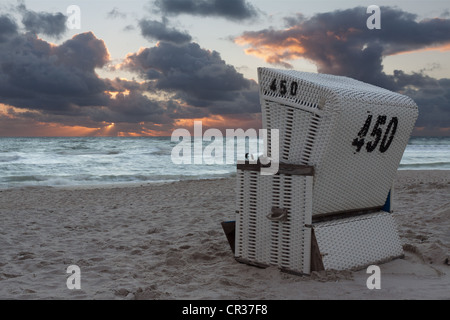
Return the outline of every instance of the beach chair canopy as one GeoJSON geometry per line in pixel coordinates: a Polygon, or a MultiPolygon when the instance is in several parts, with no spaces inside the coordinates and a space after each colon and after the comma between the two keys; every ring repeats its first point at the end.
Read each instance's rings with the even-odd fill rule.
{"type": "MultiPolygon", "coordinates": [[[[263,123],[263,127],[267,129],[279,129],[279,140],[278,157],[280,162],[314,166],[313,209],[313,216],[345,211],[375,209],[383,206],[390,190],[403,154],[418,115],[418,108],[414,101],[406,96],[372,85],[346,77],[268,68],[259,68],[258,73],[263,123]]],[[[268,141],[268,156],[275,157],[274,151],[269,147],[272,143],[269,130],[268,141]]]]}

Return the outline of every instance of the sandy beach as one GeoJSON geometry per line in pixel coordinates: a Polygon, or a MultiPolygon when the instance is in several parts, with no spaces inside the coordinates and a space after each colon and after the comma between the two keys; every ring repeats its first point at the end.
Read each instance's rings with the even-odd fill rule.
{"type": "Polygon", "coordinates": [[[394,211],[405,253],[405,257],[381,265],[381,290],[369,290],[366,285],[367,270],[338,272],[315,272],[308,276],[297,276],[283,273],[274,267],[261,269],[236,262],[221,227],[221,221],[234,220],[235,202],[235,182],[234,178],[214,180],[190,181],[162,184],[81,188],[30,187],[4,190],[0,191],[0,299],[258,299],[450,299],[450,171],[399,171],[395,182],[394,211]],[[71,265],[78,265],[81,271],[81,290],[69,290],[66,285],[67,269],[71,265]]]}

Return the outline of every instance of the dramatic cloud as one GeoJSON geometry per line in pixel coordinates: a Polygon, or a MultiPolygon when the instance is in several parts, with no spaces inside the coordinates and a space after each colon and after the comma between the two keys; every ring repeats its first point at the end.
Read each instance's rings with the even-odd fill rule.
{"type": "Polygon", "coordinates": [[[124,68],[138,73],[147,80],[152,80],[151,84],[153,88],[174,94],[174,99],[181,99],[191,106],[207,108],[213,113],[252,113],[260,111],[257,84],[253,81],[244,78],[233,66],[227,65],[218,52],[205,50],[195,43],[190,43],[182,45],[176,45],[162,41],[158,46],[144,49],[137,53],[128,56],[124,68]]]}
{"type": "Polygon", "coordinates": [[[18,7],[19,12],[23,15],[22,22],[25,27],[27,31],[37,34],[41,34],[55,37],[59,37],[66,32],[66,25],[67,17],[61,13],[57,13],[53,14],[44,12],[36,12],[28,10],[24,4],[20,4],[18,7]]]}
{"type": "Polygon", "coordinates": [[[432,46],[443,46],[447,45],[446,49],[450,50],[450,20],[436,18],[416,22],[416,15],[388,7],[382,7],[382,28],[378,30],[369,30],[366,25],[367,16],[366,8],[358,7],[352,9],[318,14],[307,20],[302,16],[288,19],[290,28],[282,30],[269,29],[253,32],[246,32],[235,40],[239,44],[251,46],[246,53],[258,55],[270,63],[291,67],[289,61],[300,58],[308,59],[317,64],[320,73],[343,74],[358,78],[364,77],[368,80],[378,80],[370,79],[372,75],[379,76],[382,69],[381,61],[384,56],[410,51],[432,46]]]}
{"type": "Polygon", "coordinates": [[[417,21],[416,15],[388,7],[382,7],[381,30],[369,30],[365,24],[369,16],[363,7],[318,14],[308,19],[301,15],[286,19],[289,28],[281,30],[269,29],[245,33],[235,39],[236,43],[250,46],[245,52],[264,58],[266,62],[291,68],[290,61],[301,58],[309,60],[316,64],[319,72],[347,76],[392,90],[408,94],[417,101],[421,109],[418,124],[425,126],[439,125],[450,128],[450,118],[448,114],[450,106],[450,88],[447,80],[438,81],[419,73],[408,75],[398,70],[391,76],[383,71],[383,58],[390,55],[419,50],[430,49],[450,50],[450,20],[439,18],[417,21]],[[434,87],[434,95],[426,93],[434,87]]]}
{"type": "Polygon", "coordinates": [[[18,28],[16,22],[7,16],[0,16],[0,43],[6,41],[12,36],[16,34],[17,34],[18,28]]]}
{"type": "Polygon", "coordinates": [[[401,92],[411,97],[419,106],[419,117],[416,124],[417,127],[427,128],[428,130],[433,129],[438,133],[439,128],[450,128],[450,79],[436,79],[425,75],[421,73],[406,74],[402,71],[397,70],[392,77],[394,78],[398,87],[402,88],[401,92]]]}
{"type": "MultiPolygon", "coordinates": [[[[105,43],[91,32],[81,33],[58,45],[52,44],[40,38],[34,33],[22,33],[14,19],[3,14],[0,18],[0,94],[0,123],[14,122],[22,129],[34,123],[39,133],[48,134],[45,123],[69,135],[80,134],[122,135],[127,134],[167,134],[178,123],[189,125],[188,119],[206,119],[212,116],[225,121],[226,117],[234,118],[238,114],[249,123],[258,123],[250,114],[259,112],[257,83],[247,79],[222,60],[219,53],[206,50],[194,43],[190,43],[190,36],[168,28],[165,24],[143,19],[139,24],[143,35],[155,37],[160,41],[157,45],[129,55],[122,65],[128,70],[140,75],[146,81],[138,82],[134,80],[101,78],[96,71],[110,66],[110,56],[105,43]]],[[[1,131],[4,136],[6,128],[11,128],[5,125],[1,131]]],[[[34,130],[24,130],[23,134],[34,130]]]]}
{"type": "Polygon", "coordinates": [[[258,11],[251,4],[244,0],[155,0],[155,6],[159,8],[162,13],[166,15],[171,15],[186,14],[202,16],[217,16],[232,20],[241,20],[258,17],[258,11]]]}
{"type": "MultiPolygon", "coordinates": [[[[5,135],[11,130],[23,130],[20,134],[50,134],[52,130],[69,135],[111,135],[170,134],[174,127],[181,126],[189,128],[195,119],[201,119],[206,127],[258,127],[260,123],[260,109],[257,83],[245,77],[225,61],[218,52],[208,50],[193,42],[189,33],[172,27],[166,17],[182,14],[219,17],[237,21],[256,17],[258,11],[245,0],[156,0],[157,9],[164,15],[161,20],[141,19],[136,26],[144,38],[159,42],[155,45],[129,54],[116,68],[135,74],[139,80],[111,79],[99,77],[99,69],[113,70],[107,45],[92,32],[84,32],[58,44],[53,44],[42,39],[42,35],[59,38],[66,29],[64,16],[58,12],[53,14],[30,11],[20,3],[15,12],[22,16],[17,21],[10,15],[0,15],[0,135],[5,135]],[[37,131],[30,129],[34,125],[37,131]]],[[[390,55],[419,50],[450,50],[450,24],[444,13],[440,18],[417,21],[417,16],[397,9],[382,7],[382,30],[368,30],[366,26],[367,15],[365,7],[319,14],[308,19],[300,14],[285,19],[286,30],[269,29],[245,33],[236,39],[237,43],[248,46],[247,53],[260,56],[270,63],[287,67],[296,59],[308,59],[316,64],[320,72],[349,76],[409,95],[417,102],[421,110],[417,126],[437,130],[450,127],[450,79],[435,79],[426,75],[426,69],[409,74],[398,69],[388,76],[383,69],[383,58],[390,55]]],[[[126,18],[116,8],[108,13],[108,18],[126,18]]]]}
{"type": "Polygon", "coordinates": [[[120,10],[116,7],[114,7],[111,11],[107,13],[107,17],[113,19],[119,18],[121,19],[125,19],[127,16],[127,14],[119,11],[120,10]]]}
{"type": "Polygon", "coordinates": [[[110,102],[107,108],[90,108],[83,112],[84,114],[88,114],[90,119],[98,122],[129,123],[151,122],[156,123],[169,123],[173,121],[165,114],[165,110],[163,107],[163,103],[158,102],[147,97],[138,92],[133,91],[128,94],[119,94],[112,100],[110,102]]]}
{"type": "Polygon", "coordinates": [[[0,44],[0,102],[17,107],[68,112],[73,105],[86,106],[103,104],[108,99],[104,92],[107,88],[105,84],[96,74],[94,68],[101,67],[108,61],[109,57],[103,41],[99,40],[91,33],[86,33],[78,35],[59,46],[52,45],[30,34],[24,35],[17,34],[6,41],[0,44]]]}
{"type": "Polygon", "coordinates": [[[146,38],[153,40],[164,41],[182,44],[183,43],[190,42],[192,39],[190,35],[185,32],[181,32],[173,28],[169,28],[167,25],[167,19],[163,19],[163,22],[160,22],[152,20],[147,20],[143,19],[139,23],[142,35],[146,38]]]}
{"type": "Polygon", "coordinates": [[[95,69],[106,67],[110,59],[105,43],[90,32],[79,34],[59,45],[51,44],[30,33],[24,34],[19,33],[15,21],[6,16],[0,16],[1,33],[0,50],[0,114],[3,120],[20,119],[22,124],[29,123],[32,119],[40,123],[56,123],[67,126],[81,126],[96,128],[112,122],[123,123],[128,122],[136,124],[146,121],[157,123],[172,123],[173,119],[165,113],[164,103],[151,99],[144,94],[148,86],[143,87],[138,82],[119,79],[101,79],[95,69]]]}

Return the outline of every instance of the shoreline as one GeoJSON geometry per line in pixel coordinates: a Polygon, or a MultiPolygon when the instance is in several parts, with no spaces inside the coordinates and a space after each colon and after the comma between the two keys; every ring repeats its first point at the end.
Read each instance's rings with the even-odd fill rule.
{"type": "Polygon", "coordinates": [[[221,227],[220,222],[234,219],[235,203],[235,178],[206,179],[143,185],[87,188],[41,187],[9,189],[0,191],[0,217],[2,224],[0,237],[0,299],[85,299],[195,299],[232,300],[301,299],[450,299],[450,233],[450,203],[448,202],[450,171],[399,171],[394,186],[394,214],[406,257],[381,264],[382,290],[370,290],[366,287],[367,271],[317,272],[301,277],[282,273],[275,267],[260,269],[236,262],[221,227]],[[69,290],[66,285],[67,276],[66,269],[73,264],[81,268],[81,290],[69,290]]]}
{"type": "Polygon", "coordinates": [[[177,180],[148,181],[134,182],[104,183],[89,184],[67,185],[28,185],[20,186],[4,187],[0,187],[0,191],[11,190],[23,189],[44,188],[64,189],[71,190],[99,189],[125,188],[142,187],[156,185],[162,185],[188,181],[221,180],[233,179],[235,177],[235,173],[230,173],[230,177],[204,178],[177,180]]]}
{"type": "MultiPolygon", "coordinates": [[[[150,186],[155,185],[162,185],[175,183],[189,181],[201,181],[210,180],[214,181],[219,180],[225,180],[234,179],[236,172],[230,173],[230,177],[217,177],[190,179],[179,180],[157,181],[126,182],[97,184],[62,185],[30,185],[6,187],[0,187],[0,192],[8,190],[43,188],[65,189],[70,190],[100,189],[133,188],[150,186]]],[[[399,169],[397,172],[397,176],[395,180],[402,179],[405,174],[410,181],[415,179],[408,175],[416,174],[421,176],[426,175],[430,175],[435,180],[444,182],[449,181],[450,171],[449,169],[399,169]]]]}

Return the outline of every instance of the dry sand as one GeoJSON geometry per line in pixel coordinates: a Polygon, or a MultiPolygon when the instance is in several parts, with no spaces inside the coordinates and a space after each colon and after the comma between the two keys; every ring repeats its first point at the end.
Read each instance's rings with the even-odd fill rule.
{"type": "Polygon", "coordinates": [[[0,191],[0,299],[289,299],[450,299],[450,171],[399,171],[395,186],[394,209],[405,251],[405,257],[381,265],[381,290],[369,290],[366,286],[367,270],[339,272],[317,272],[309,276],[298,276],[282,273],[276,268],[260,269],[236,262],[220,225],[222,221],[233,219],[235,200],[234,179],[188,181],[166,184],[100,188],[55,188],[45,187],[4,190],[0,191]],[[66,285],[67,275],[66,270],[69,265],[78,265],[81,270],[81,290],[69,290],[66,285]]]}

